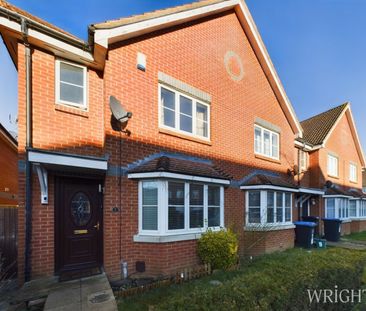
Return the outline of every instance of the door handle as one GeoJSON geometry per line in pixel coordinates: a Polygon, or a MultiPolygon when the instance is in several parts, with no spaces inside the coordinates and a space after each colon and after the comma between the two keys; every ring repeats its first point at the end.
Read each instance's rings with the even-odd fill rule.
{"type": "Polygon", "coordinates": [[[99,222],[99,220],[95,226],[92,226],[97,229],[99,231],[100,226],[99,222]]]}

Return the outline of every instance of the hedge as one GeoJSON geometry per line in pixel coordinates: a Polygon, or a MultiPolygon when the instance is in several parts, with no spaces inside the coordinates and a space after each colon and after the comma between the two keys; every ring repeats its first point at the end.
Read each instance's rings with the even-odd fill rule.
{"type": "Polygon", "coordinates": [[[366,253],[358,251],[352,251],[340,249],[326,249],[328,250],[310,252],[297,250],[263,257],[256,260],[243,269],[238,275],[219,286],[213,286],[208,283],[205,287],[200,286],[193,289],[190,293],[177,291],[155,306],[154,310],[198,310],[202,311],[209,310],[298,310],[350,310],[351,304],[318,304],[314,302],[310,305],[307,289],[333,289],[338,285],[338,290],[345,289],[360,289],[362,282],[363,272],[366,261],[366,253]]]}

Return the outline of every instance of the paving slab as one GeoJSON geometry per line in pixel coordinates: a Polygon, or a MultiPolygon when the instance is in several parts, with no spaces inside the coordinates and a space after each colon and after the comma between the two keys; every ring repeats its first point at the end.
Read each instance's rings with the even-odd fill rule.
{"type": "Polygon", "coordinates": [[[111,287],[105,274],[80,279],[76,282],[71,283],[69,282],[63,282],[64,286],[51,291],[48,295],[44,309],[46,311],[67,311],[90,310],[117,311],[117,306],[111,287]]]}
{"type": "Polygon", "coordinates": [[[361,250],[366,250],[366,244],[360,243],[355,242],[347,240],[341,240],[337,242],[335,242],[327,241],[327,245],[335,247],[346,248],[344,249],[361,250]]]}

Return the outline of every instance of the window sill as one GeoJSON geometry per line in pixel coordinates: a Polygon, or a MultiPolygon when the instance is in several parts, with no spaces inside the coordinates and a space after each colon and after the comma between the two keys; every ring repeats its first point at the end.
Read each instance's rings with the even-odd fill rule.
{"type": "Polygon", "coordinates": [[[366,217],[351,217],[350,220],[353,221],[366,221],[366,217]]]}
{"type": "Polygon", "coordinates": [[[168,135],[173,136],[184,139],[199,143],[211,146],[212,144],[210,140],[201,139],[197,137],[192,136],[183,134],[179,132],[173,131],[175,130],[170,130],[165,128],[159,127],[159,133],[167,134],[168,135]]]}
{"type": "Polygon", "coordinates": [[[87,118],[89,117],[89,115],[88,111],[83,109],[84,108],[79,108],[62,104],[55,104],[55,110],[58,111],[67,113],[87,118]]]}
{"type": "Polygon", "coordinates": [[[351,223],[352,219],[341,219],[342,221],[342,223],[351,223]]]}
{"type": "Polygon", "coordinates": [[[153,235],[148,235],[138,234],[133,237],[134,242],[151,243],[165,243],[182,241],[195,240],[199,239],[201,237],[202,233],[188,233],[186,234],[166,235],[165,236],[153,235]]]}
{"type": "Polygon", "coordinates": [[[336,176],[328,174],[328,177],[331,178],[335,179],[339,179],[339,176],[336,176]]]}
{"type": "Polygon", "coordinates": [[[255,158],[262,160],[268,161],[273,163],[280,164],[281,164],[281,161],[278,159],[276,159],[264,156],[265,155],[255,154],[255,158]]]}
{"type": "Polygon", "coordinates": [[[244,231],[265,231],[263,232],[270,231],[276,231],[283,230],[294,229],[295,227],[295,225],[291,223],[291,224],[270,225],[257,225],[259,226],[252,225],[248,225],[244,227],[244,231]]]}
{"type": "Polygon", "coordinates": [[[350,183],[354,184],[358,184],[358,181],[349,180],[350,183]]]}

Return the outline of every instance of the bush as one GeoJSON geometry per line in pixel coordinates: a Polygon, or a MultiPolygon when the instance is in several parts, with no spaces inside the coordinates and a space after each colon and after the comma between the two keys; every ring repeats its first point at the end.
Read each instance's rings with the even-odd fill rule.
{"type": "Polygon", "coordinates": [[[207,282],[204,286],[198,285],[188,293],[181,291],[167,297],[155,306],[155,310],[278,310],[289,310],[294,311],[299,310],[349,310],[353,307],[351,303],[310,303],[307,289],[334,289],[336,285],[340,289],[361,289],[363,273],[366,262],[366,256],[365,252],[336,249],[331,249],[309,252],[297,249],[279,254],[266,255],[250,263],[248,267],[244,267],[231,279],[223,282],[222,286],[212,286],[207,282]]]}
{"type": "Polygon", "coordinates": [[[220,231],[215,231],[209,230],[205,233],[201,235],[203,236],[198,240],[198,255],[203,262],[211,265],[211,269],[226,269],[237,263],[238,257],[237,253],[238,251],[238,240],[234,232],[230,230],[221,229],[220,231]]]}

